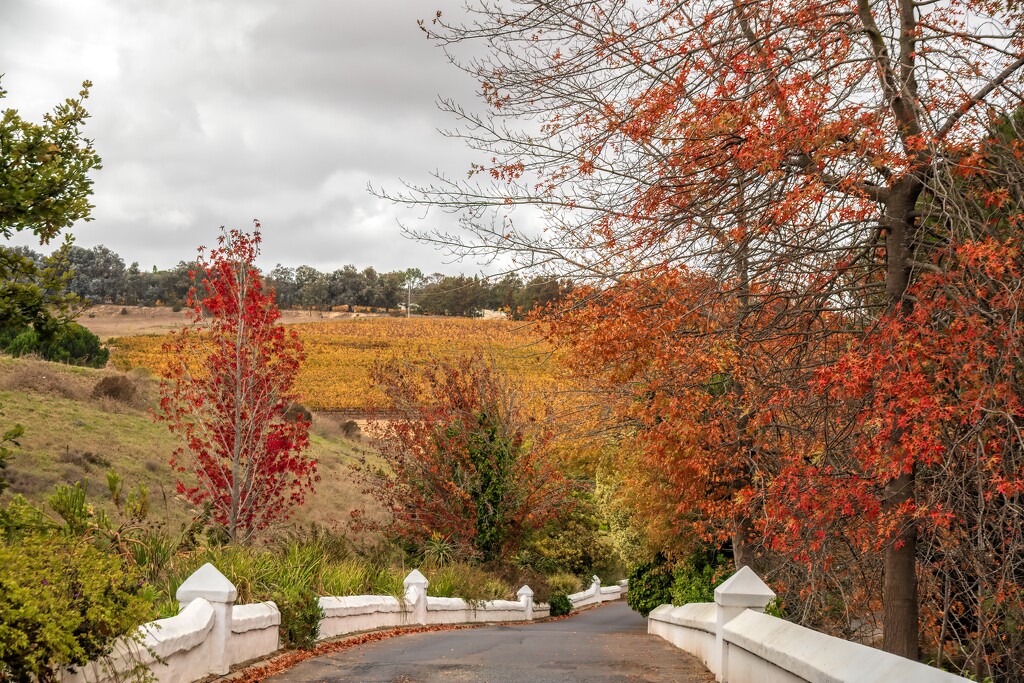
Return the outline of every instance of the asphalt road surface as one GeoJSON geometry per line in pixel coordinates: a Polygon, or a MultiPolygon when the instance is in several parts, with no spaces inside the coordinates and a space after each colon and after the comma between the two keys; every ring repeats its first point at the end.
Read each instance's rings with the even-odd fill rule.
{"type": "Polygon", "coordinates": [[[714,676],[697,660],[656,636],[646,634],[646,623],[621,600],[605,604],[568,619],[543,623],[511,626],[493,626],[453,631],[416,633],[358,646],[335,654],[308,660],[284,673],[267,680],[276,683],[429,683],[472,682],[501,683],[524,682],[549,683],[583,682],[594,683],[714,683],[714,676]]]}

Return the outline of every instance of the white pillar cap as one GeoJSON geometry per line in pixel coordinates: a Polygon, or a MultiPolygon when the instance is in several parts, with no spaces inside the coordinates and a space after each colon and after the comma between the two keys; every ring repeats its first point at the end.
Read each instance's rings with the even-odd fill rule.
{"type": "Polygon", "coordinates": [[[206,563],[183,582],[176,592],[176,598],[181,603],[187,603],[198,598],[203,598],[211,602],[225,603],[234,602],[237,597],[237,589],[225,576],[210,563],[206,563]]]}
{"type": "Polygon", "coordinates": [[[715,602],[724,607],[742,607],[762,609],[777,595],[748,567],[744,566],[731,577],[717,587],[714,592],[715,602]]]}
{"type": "Polygon", "coordinates": [[[427,579],[418,569],[415,569],[407,575],[403,582],[403,586],[407,588],[411,586],[421,586],[425,588],[429,585],[429,581],[427,579]]]}

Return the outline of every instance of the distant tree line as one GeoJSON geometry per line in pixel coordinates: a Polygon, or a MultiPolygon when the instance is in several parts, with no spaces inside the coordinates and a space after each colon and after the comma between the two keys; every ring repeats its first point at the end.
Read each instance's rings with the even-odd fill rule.
{"type": "MultiPolygon", "coordinates": [[[[413,312],[431,315],[473,317],[481,315],[484,310],[506,310],[516,319],[536,307],[560,300],[573,290],[571,281],[539,276],[526,279],[512,272],[499,278],[435,273],[427,276],[417,269],[379,273],[372,266],[361,270],[350,264],[327,274],[307,265],[291,268],[279,264],[264,275],[267,284],[276,290],[280,308],[298,308],[313,311],[365,308],[387,311],[403,310],[411,300],[413,312]]],[[[184,306],[191,283],[189,275],[195,263],[183,261],[168,270],[142,270],[137,262],[127,266],[121,256],[102,245],[87,248],[71,245],[48,257],[25,247],[16,247],[15,252],[43,267],[57,269],[64,277],[69,292],[92,304],[184,306]]]]}

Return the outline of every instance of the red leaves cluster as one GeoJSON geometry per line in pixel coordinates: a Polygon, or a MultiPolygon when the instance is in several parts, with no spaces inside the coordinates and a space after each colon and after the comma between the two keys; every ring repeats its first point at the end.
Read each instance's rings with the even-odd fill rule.
{"type": "Polygon", "coordinates": [[[178,473],[194,475],[178,482],[178,491],[196,505],[209,506],[214,521],[223,527],[233,542],[243,542],[275,522],[287,519],[316,481],[316,463],[301,454],[308,445],[308,422],[300,415],[286,418],[286,412],[298,400],[292,389],[303,355],[298,336],[277,323],[280,316],[272,291],[265,291],[254,265],[260,244],[259,223],[251,235],[234,229],[221,236],[218,247],[206,255],[201,247],[188,303],[193,313],[193,325],[177,333],[165,346],[165,353],[174,360],[165,372],[158,418],[185,443],[176,450],[171,465],[178,473]]]}

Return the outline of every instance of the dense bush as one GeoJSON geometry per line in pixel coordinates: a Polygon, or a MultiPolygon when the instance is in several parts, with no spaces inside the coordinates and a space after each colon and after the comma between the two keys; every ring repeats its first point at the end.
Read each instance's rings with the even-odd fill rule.
{"type": "Polygon", "coordinates": [[[528,536],[514,560],[519,564],[546,573],[568,573],[580,576],[590,576],[596,574],[605,579],[623,577],[622,563],[608,536],[601,531],[602,515],[593,496],[588,490],[582,488],[572,492],[570,500],[557,515],[548,521],[544,526],[528,536]]]}
{"type": "Polygon", "coordinates": [[[549,600],[550,616],[557,616],[566,615],[570,613],[572,609],[572,605],[567,596],[563,593],[556,593],[551,596],[549,600]]]}
{"type": "Polygon", "coordinates": [[[308,650],[314,648],[319,636],[319,626],[324,614],[319,604],[319,597],[310,587],[296,586],[274,592],[270,598],[276,603],[281,615],[280,638],[282,647],[308,650]]]}
{"type": "Polygon", "coordinates": [[[60,669],[86,663],[109,654],[116,639],[135,634],[135,627],[152,617],[152,605],[141,597],[142,583],[137,573],[123,564],[120,558],[102,552],[83,541],[56,535],[35,535],[21,540],[17,545],[0,545],[0,680],[50,682],[58,679],[60,669]]]}
{"type": "Polygon", "coordinates": [[[102,346],[97,336],[76,322],[59,327],[50,335],[43,335],[31,327],[9,327],[0,332],[0,345],[6,353],[16,357],[31,354],[35,354],[49,361],[99,368],[105,366],[109,357],[109,350],[102,346]]]}
{"type": "Polygon", "coordinates": [[[637,565],[629,574],[629,588],[627,594],[627,602],[630,607],[645,617],[655,608],[663,604],[672,603],[672,596],[673,574],[666,558],[659,553],[654,559],[637,565]]]}
{"type": "Polygon", "coordinates": [[[713,551],[695,553],[674,569],[671,590],[672,604],[681,605],[694,602],[714,602],[714,589],[731,574],[733,568],[731,560],[713,551]]]}

